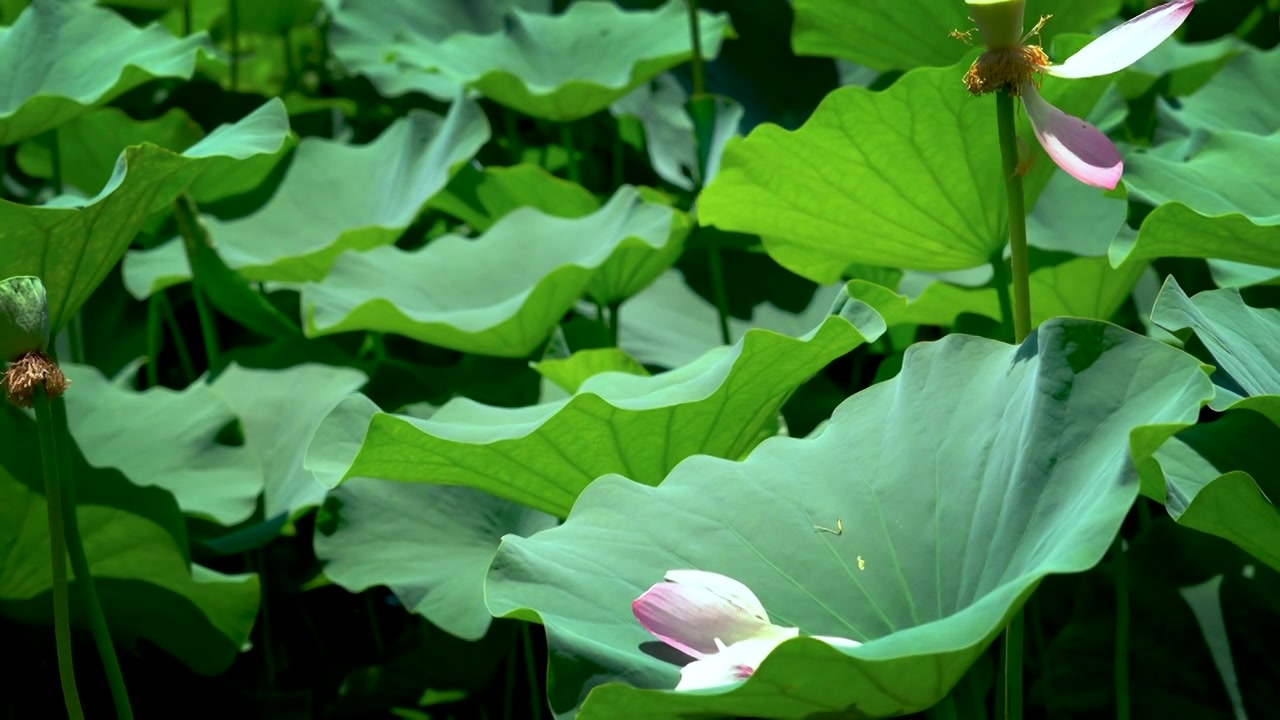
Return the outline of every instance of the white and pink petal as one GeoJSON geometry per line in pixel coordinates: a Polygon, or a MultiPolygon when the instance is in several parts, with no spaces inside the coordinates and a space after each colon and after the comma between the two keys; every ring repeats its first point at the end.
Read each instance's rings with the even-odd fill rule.
{"type": "Polygon", "coordinates": [[[729,645],[767,633],[772,626],[762,605],[753,593],[742,583],[719,574],[692,570],[677,570],[666,573],[667,582],[657,583],[632,603],[633,613],[642,626],[665,643],[695,658],[699,658],[719,652],[718,642],[729,645]]]}
{"type": "Polygon", "coordinates": [[[1172,35],[1183,23],[1194,7],[1194,0],[1176,0],[1155,7],[1121,24],[1094,40],[1061,64],[1048,67],[1045,72],[1062,78],[1081,78],[1105,75],[1117,72],[1131,65],[1153,50],[1172,35]]]}
{"type": "Polygon", "coordinates": [[[1043,99],[1032,82],[1027,81],[1020,88],[1023,104],[1039,142],[1053,161],[1067,173],[1082,183],[1101,188],[1114,189],[1123,174],[1123,160],[1117,148],[1102,132],[1082,119],[1064,113],[1043,99]]]}
{"type": "Polygon", "coordinates": [[[783,642],[798,635],[798,629],[789,629],[773,626],[773,630],[762,636],[728,645],[721,644],[719,651],[692,662],[682,668],[680,680],[675,689],[679,691],[702,690],[736,685],[746,681],[774,649],[783,642]]]}

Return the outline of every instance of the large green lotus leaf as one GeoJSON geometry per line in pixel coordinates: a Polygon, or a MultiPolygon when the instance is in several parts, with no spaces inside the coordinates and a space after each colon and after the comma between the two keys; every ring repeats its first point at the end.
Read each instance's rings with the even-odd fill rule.
{"type": "Polygon", "coordinates": [[[1280,570],[1280,510],[1271,499],[1280,494],[1280,476],[1276,470],[1274,450],[1280,443],[1280,397],[1268,396],[1243,401],[1212,422],[1195,425],[1181,430],[1151,455],[1153,462],[1142,464],[1143,492],[1164,503],[1169,513],[1179,524],[1227,539],[1275,569],[1280,570]],[[1249,406],[1254,404],[1270,414],[1256,411],[1249,406]]]}
{"type": "Polygon", "coordinates": [[[288,133],[287,117],[279,100],[274,98],[234,125],[221,126],[197,144],[178,154],[148,143],[127,148],[121,153],[112,177],[96,196],[88,199],[62,195],[43,206],[31,207],[0,200],[0,276],[33,275],[41,277],[48,291],[50,320],[55,331],[73,316],[112,269],[152,211],[165,206],[206,172],[217,172],[224,163],[233,163],[258,155],[276,153],[288,133]]]}
{"type": "Polygon", "coordinates": [[[566,400],[519,408],[494,408],[463,398],[451,400],[428,420],[380,413],[373,416],[358,454],[344,476],[472,487],[557,516],[565,516],[583,488],[598,476],[620,471],[639,482],[657,484],[681,459],[697,453],[737,459],[754,445],[758,429],[770,421],[793,390],[834,359],[884,333],[883,321],[870,306],[846,298],[839,316],[831,316],[805,336],[798,339],[763,330],[751,330],[736,345],[711,350],[695,362],[656,376],[644,377],[623,373],[604,373],[588,378],[574,395],[566,400]]]}
{"type": "MultiPolygon", "coordinates": [[[[1033,328],[1055,317],[1067,316],[1109,321],[1130,296],[1146,265],[1135,263],[1116,269],[1103,257],[1076,257],[1037,267],[1030,274],[1031,320],[1033,328]]],[[[951,328],[961,314],[970,313],[998,320],[1002,319],[998,295],[993,287],[968,287],[909,274],[899,286],[897,292],[903,294],[896,306],[889,300],[889,291],[879,285],[860,280],[851,280],[850,295],[884,308],[882,313],[888,325],[933,325],[951,328]]]]}
{"type": "MultiPolygon", "coordinates": [[[[500,104],[529,115],[558,122],[567,122],[595,114],[655,75],[690,60],[692,48],[685,0],[672,0],[656,10],[627,11],[610,2],[588,1],[574,3],[558,16],[512,7],[499,33],[455,32],[444,37],[416,36],[400,29],[426,23],[395,15],[396,36],[378,45],[378,64],[407,69],[407,78],[392,86],[440,95],[442,88],[448,97],[462,87],[474,88],[500,104]],[[410,84],[407,80],[422,78],[424,70],[430,80],[410,84]]],[[[714,59],[729,28],[726,15],[699,13],[699,30],[704,57],[714,59]]],[[[386,14],[390,8],[372,10],[367,0],[335,14],[336,25],[368,23],[368,13],[386,14]]],[[[354,69],[364,73],[373,58],[370,49],[361,47],[350,60],[344,57],[345,42],[334,45],[335,54],[354,69]]],[[[397,5],[408,15],[437,13],[428,4],[397,5]]],[[[373,78],[386,74],[375,66],[373,78]]]]}
{"type": "Polygon", "coordinates": [[[259,458],[263,479],[263,504],[265,517],[271,519],[283,514],[291,516],[321,502],[329,486],[303,466],[303,458],[321,420],[344,398],[365,384],[367,377],[360,371],[349,368],[307,363],[280,370],[251,369],[232,364],[213,381],[212,389],[240,420],[245,438],[245,446],[259,458]]]}
{"type": "Polygon", "coordinates": [[[180,392],[161,387],[138,393],[112,382],[93,367],[66,364],[62,367],[76,389],[66,395],[70,431],[89,462],[98,467],[119,469],[136,486],[156,486],[172,493],[182,511],[230,526],[252,516],[264,484],[260,460],[248,448],[218,444],[216,437],[223,427],[236,419],[233,411],[220,400],[208,384],[199,381],[180,392]]]}
{"type": "Polygon", "coordinates": [[[1168,143],[1151,151],[1134,151],[1126,158],[1125,183],[1131,195],[1157,206],[1144,220],[1135,239],[1119,238],[1110,251],[1112,262],[1117,265],[1128,260],[1161,257],[1213,258],[1270,267],[1280,267],[1280,185],[1257,180],[1269,176],[1280,162],[1280,133],[1267,136],[1224,130],[1206,137],[1200,136],[1168,143]]]}
{"type": "MultiPolygon", "coordinates": [[[[1119,76],[1118,84],[1126,98],[1136,98],[1146,93],[1162,78],[1167,78],[1167,85],[1161,87],[1161,94],[1168,97],[1185,98],[1179,102],[1195,99],[1189,97],[1212,80],[1231,60],[1256,48],[1233,34],[1203,42],[1186,43],[1171,37],[1134,63],[1119,76]]],[[[1157,99],[1158,113],[1169,107],[1169,103],[1162,97],[1157,99]]]]}
{"type": "MultiPolygon", "coordinates": [[[[95,110],[62,124],[55,130],[61,162],[61,178],[65,184],[87,194],[104,185],[111,177],[120,151],[128,146],[151,143],[176,152],[184,151],[201,140],[204,135],[199,126],[181,108],[173,108],[155,120],[137,121],[115,107],[95,110]]],[[[284,142],[272,153],[264,153],[232,163],[220,163],[205,170],[188,191],[197,203],[212,202],[249,191],[261,184],[292,146],[293,142],[284,142]]],[[[53,177],[52,154],[47,136],[40,136],[21,145],[17,154],[18,163],[24,172],[34,177],[49,179],[53,177]]],[[[274,132],[270,127],[262,126],[262,132],[274,132]]]]}
{"type": "Polygon", "coordinates": [[[527,163],[509,167],[486,167],[482,171],[470,166],[462,167],[445,188],[429,201],[430,206],[454,216],[466,223],[477,232],[485,232],[500,218],[521,207],[531,207],[557,217],[574,218],[589,215],[601,206],[596,197],[582,186],[556,177],[540,166],[527,163]]]}
{"type": "Polygon", "coordinates": [[[478,239],[454,235],[438,238],[416,252],[387,247],[339,256],[324,281],[305,285],[301,295],[309,336],[356,330],[391,332],[456,350],[508,357],[525,357],[540,345],[584,291],[606,305],[640,291],[678,258],[690,225],[686,215],[666,205],[645,200],[637,189],[624,185],[598,212],[579,218],[554,217],[527,206],[507,214],[478,239]]]}
{"type": "MultiPolygon", "coordinates": [[[[620,306],[619,347],[642,363],[667,368],[679,367],[695,361],[705,353],[722,346],[717,307],[690,288],[679,271],[673,269],[662,274],[649,286],[620,306]]],[[[730,341],[737,342],[753,328],[765,329],[786,335],[798,336],[820,324],[841,295],[844,285],[833,284],[818,288],[809,304],[800,313],[792,313],[765,302],[755,307],[750,320],[729,317],[730,341]]]]}
{"type": "Polygon", "coordinates": [[[695,136],[694,122],[686,108],[690,96],[672,73],[663,73],[650,82],[643,84],[610,106],[610,112],[617,118],[634,117],[640,122],[644,130],[644,147],[654,171],[664,180],[679,188],[691,191],[698,185],[706,185],[718,170],[725,145],[730,138],[738,135],[745,113],[743,106],[735,100],[718,96],[714,98],[715,116],[707,164],[707,179],[695,184],[698,177],[698,151],[695,136]]]}
{"type": "Polygon", "coordinates": [[[1183,132],[1199,129],[1215,132],[1231,130],[1261,135],[1272,135],[1280,126],[1280,110],[1275,103],[1258,101],[1263,97],[1274,97],[1280,90],[1280,48],[1263,51],[1244,43],[1239,54],[1200,89],[1187,97],[1179,98],[1176,106],[1166,100],[1160,100],[1158,107],[1160,119],[1173,125],[1171,129],[1161,128],[1162,132],[1183,132]]]}
{"type": "Polygon", "coordinates": [[[566,358],[549,358],[532,364],[533,369],[541,375],[569,393],[575,393],[588,378],[604,372],[621,372],[641,376],[651,375],[642,364],[618,348],[611,347],[581,350],[566,358]]]}
{"type": "MultiPolygon", "coordinates": [[[[55,130],[60,158],[60,174],[63,184],[88,195],[102,187],[110,178],[120,151],[126,147],[146,142],[179,152],[197,142],[204,135],[199,126],[180,108],[172,108],[159,118],[143,121],[134,120],[125,112],[116,108],[108,107],[91,111],[61,125],[55,130]]],[[[23,143],[17,151],[17,161],[23,172],[33,177],[49,179],[54,175],[51,150],[47,137],[40,137],[23,143]]]]}
{"type": "Polygon", "coordinates": [[[302,466],[302,458],[321,419],[343,398],[363,385],[367,378],[360,371],[312,364],[299,365],[283,370],[247,369],[233,363],[211,383],[197,382],[181,392],[157,387],[139,393],[105,379],[94,367],[68,365],[65,370],[77,389],[67,394],[71,431],[92,465],[117,469],[138,486],[158,486],[172,493],[183,511],[230,527],[253,516],[261,495],[267,519],[319,505],[327,487],[302,466]],[[216,438],[228,423],[238,420],[245,438],[242,446],[221,445],[216,438]],[[165,443],[154,443],[156,437],[166,437],[165,443]]]}
{"type": "Polygon", "coordinates": [[[417,91],[443,99],[452,97],[459,87],[456,79],[422,68],[400,66],[388,57],[388,48],[399,42],[438,43],[455,34],[485,35],[503,32],[510,12],[515,8],[536,12],[552,12],[552,0],[436,0],[429,4],[413,0],[324,0],[333,16],[328,41],[334,56],[350,70],[366,76],[384,96],[394,97],[417,91]]]}
{"type": "Polygon", "coordinates": [[[1223,537],[1280,570],[1280,511],[1271,499],[1280,495],[1280,474],[1276,473],[1273,450],[1280,441],[1280,310],[1246,306],[1237,290],[1209,290],[1189,298],[1171,276],[1158,295],[1151,317],[1156,324],[1171,332],[1192,330],[1212,355],[1231,390],[1219,388],[1213,406],[1227,412],[1216,420],[1181,429],[1173,438],[1152,452],[1153,462],[1143,464],[1144,493],[1165,503],[1171,516],[1180,524],[1223,537]]]}
{"type": "MultiPolygon", "coordinates": [[[[318,137],[307,137],[298,143],[289,169],[271,200],[256,213],[232,220],[203,219],[222,259],[248,279],[258,281],[303,282],[322,279],[336,258],[347,249],[363,250],[390,244],[413,222],[428,199],[443,189],[458,166],[470,159],[489,138],[489,126],[480,108],[471,100],[459,98],[444,118],[418,109],[393,123],[374,141],[365,145],[354,145],[318,137]]],[[[127,288],[139,299],[190,278],[190,270],[180,243],[173,240],[152,250],[129,252],[123,269],[127,288]]]]}
{"type": "Polygon", "coordinates": [[[1153,322],[1172,333],[1189,329],[1195,333],[1242,396],[1280,395],[1280,310],[1272,308],[1254,308],[1245,304],[1238,289],[1210,290],[1188,297],[1171,275],[1158,295],[1151,317],[1153,322]]]}
{"type": "MultiPolygon", "coordinates": [[[[922,66],[944,66],[953,64],[967,53],[969,46],[950,35],[954,31],[965,31],[975,27],[963,2],[947,0],[794,0],[795,21],[792,30],[792,45],[797,55],[836,57],[866,65],[878,70],[905,70],[922,66]]],[[[1053,18],[1044,26],[1042,36],[1046,41],[1058,34],[1090,31],[1103,21],[1116,16],[1121,0],[1028,0],[1026,10],[1028,29],[1041,15],[1052,14],[1053,18]]],[[[973,32],[973,42],[981,44],[981,34],[973,32]]]]}
{"type": "Polygon", "coordinates": [[[540,617],[551,645],[550,702],[559,714],[586,700],[581,717],[661,719],[697,716],[808,717],[884,717],[920,711],[941,700],[1046,574],[1086,571],[1104,556],[1138,492],[1138,478],[1128,457],[1131,431],[1148,423],[1191,422],[1213,389],[1197,361],[1183,352],[1111,325],[1063,317],[1044,324],[1020,347],[960,334],[908,348],[900,374],[844,401],[823,430],[806,439],[770,438],[742,461],[689,457],[655,488],[615,476],[598,479],[583,492],[565,524],[527,539],[504,538],[487,585],[487,602],[495,616],[540,617]],[[845,652],[804,637],[779,646],[743,685],[727,693],[685,694],[604,684],[619,679],[639,688],[672,689],[679,670],[645,651],[655,641],[632,617],[630,602],[677,567],[727,573],[757,593],[773,621],[812,634],[844,636],[865,644],[845,652]],[[816,531],[840,525],[841,534],[816,531]]]}
{"type": "Polygon", "coordinates": [[[10,27],[0,27],[0,65],[6,69],[0,104],[0,145],[13,144],[52,128],[151,79],[161,77],[190,79],[195,69],[197,51],[208,50],[208,37],[202,33],[178,40],[157,24],[139,29],[109,9],[95,7],[91,0],[62,0],[58,2],[40,2],[25,9],[10,27]]]}
{"type": "MultiPolygon", "coordinates": [[[[484,603],[484,581],[502,537],[510,533],[526,536],[555,525],[555,518],[471,488],[353,478],[332,490],[325,499],[315,537],[316,556],[325,563],[324,572],[331,581],[355,593],[379,585],[389,587],[409,611],[422,615],[443,630],[466,640],[478,640],[487,633],[492,619],[484,603]]],[[[306,460],[312,470],[335,469],[336,480],[359,451],[366,427],[379,408],[365,396],[351,396],[324,420],[306,460]]]]}
{"type": "MultiPolygon", "coordinates": [[[[731,140],[725,149],[719,173],[699,198],[699,222],[725,230],[762,235],[767,252],[784,267],[821,284],[836,281],[850,264],[937,271],[960,270],[987,263],[1008,240],[993,97],[971,97],[961,81],[964,64],[948,67],[911,70],[882,92],[849,85],[829,94],[801,129],[791,133],[771,124],[760,125],[743,140],[731,140]]],[[[1043,90],[1047,99],[1067,112],[1083,117],[1106,88],[1106,79],[1068,82],[1046,77],[1043,90]]],[[[1033,205],[1055,169],[1049,160],[1041,156],[1027,177],[1027,203],[1033,205]]],[[[1027,147],[1038,148],[1024,118],[1022,131],[1027,147]]]]}
{"type": "MultiPolygon", "coordinates": [[[[259,586],[256,575],[227,576],[191,563],[182,516],[171,496],[161,489],[135,487],[117,472],[93,469],[73,445],[64,452],[71,453],[78,498],[77,516],[90,567],[112,634],[118,639],[143,638],[164,649],[201,674],[217,674],[228,668],[246,642],[258,610],[259,586]]],[[[0,493],[0,558],[0,613],[28,622],[48,623],[52,615],[52,583],[47,516],[35,423],[8,407],[0,410],[0,493]]],[[[142,452],[157,448],[154,440],[142,452]]],[[[78,624],[87,625],[86,618],[77,618],[78,624]]]]}

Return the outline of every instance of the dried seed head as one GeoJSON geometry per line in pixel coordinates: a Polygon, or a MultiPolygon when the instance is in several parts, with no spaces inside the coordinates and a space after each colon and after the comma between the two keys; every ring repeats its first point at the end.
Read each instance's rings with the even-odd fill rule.
{"type": "Polygon", "coordinates": [[[967,88],[972,94],[977,95],[1006,90],[1013,95],[1017,95],[1022,84],[1044,70],[1050,63],[1048,57],[1039,45],[1025,45],[1009,48],[988,49],[971,66],[964,76],[964,82],[967,88]]]}
{"type": "Polygon", "coordinates": [[[4,386],[6,397],[9,403],[19,408],[31,408],[37,387],[43,387],[51,400],[63,396],[69,382],[59,367],[48,355],[41,351],[32,351],[11,363],[0,379],[0,385],[4,386]]]}

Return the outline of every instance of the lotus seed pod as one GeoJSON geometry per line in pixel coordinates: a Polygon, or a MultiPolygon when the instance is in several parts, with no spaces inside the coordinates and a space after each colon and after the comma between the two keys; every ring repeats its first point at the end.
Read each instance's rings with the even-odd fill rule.
{"type": "Polygon", "coordinates": [[[995,49],[1017,48],[1022,42],[1024,22],[1025,0],[966,0],[966,4],[971,17],[976,24],[988,48],[995,49]]]}
{"type": "Polygon", "coordinates": [[[48,346],[50,330],[46,290],[40,279],[32,276],[17,276],[0,281],[0,361],[12,362],[30,352],[45,351],[48,346]]]}

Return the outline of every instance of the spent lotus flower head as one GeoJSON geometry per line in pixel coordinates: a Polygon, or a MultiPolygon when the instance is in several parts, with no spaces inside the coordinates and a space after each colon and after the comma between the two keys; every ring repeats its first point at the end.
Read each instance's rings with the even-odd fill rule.
{"type": "MultiPolygon", "coordinates": [[[[770,622],[763,606],[751,590],[737,580],[716,573],[693,570],[672,570],[665,574],[665,582],[657,583],[632,603],[633,612],[642,626],[661,641],[695,659],[682,668],[677,690],[696,690],[736,684],[749,678],[774,648],[799,634],[799,629],[779,626],[770,622]]],[[[859,642],[843,638],[814,636],[834,646],[848,648],[859,646],[859,642]]]]}
{"type": "Polygon", "coordinates": [[[1039,45],[1028,42],[1052,16],[1043,17],[1029,33],[1023,34],[1024,0],[966,0],[966,4],[988,48],[974,63],[965,76],[966,87],[975,95],[1001,91],[1020,96],[1039,143],[1056,164],[1074,178],[1088,185],[1110,189],[1116,186],[1123,172],[1123,161],[1114,144],[1095,127],[1052,106],[1039,95],[1035,78],[1042,73],[1072,79],[1100,76],[1120,71],[1136,62],[1173,34],[1193,9],[1195,0],[1177,0],[1157,6],[1119,25],[1096,39],[1061,64],[1052,64],[1039,45]]]}

